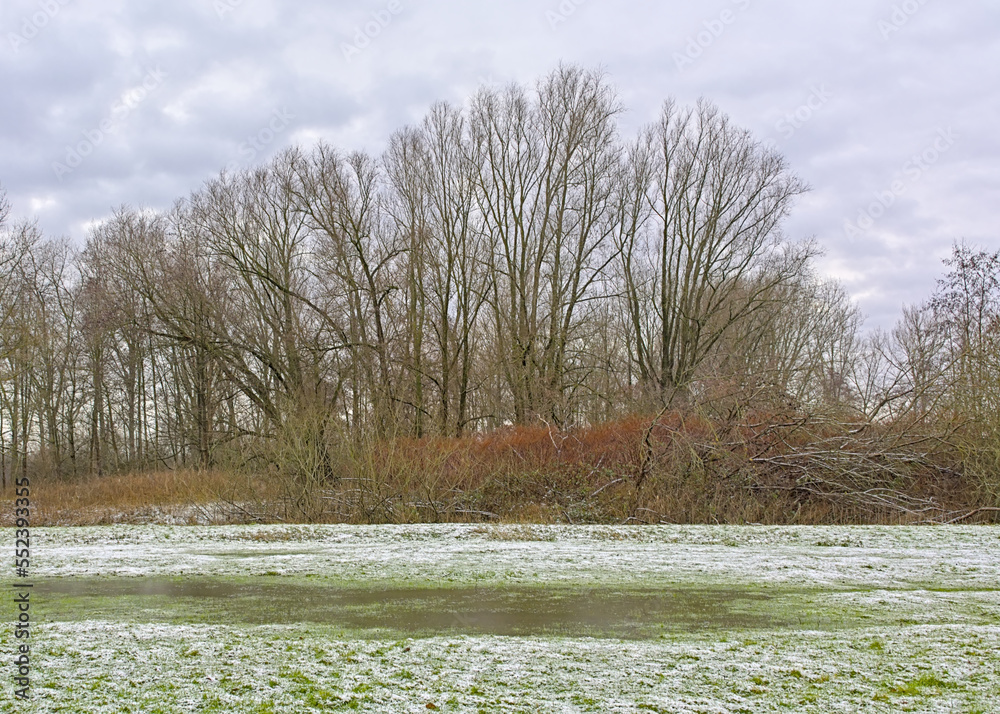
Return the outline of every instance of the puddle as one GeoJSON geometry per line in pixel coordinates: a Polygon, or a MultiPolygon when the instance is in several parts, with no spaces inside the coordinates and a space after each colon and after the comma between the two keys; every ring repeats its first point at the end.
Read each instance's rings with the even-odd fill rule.
{"type": "Polygon", "coordinates": [[[151,578],[106,579],[68,578],[36,584],[37,599],[49,620],[107,619],[116,621],[262,624],[321,623],[353,630],[388,630],[407,635],[454,632],[462,634],[600,636],[630,638],[656,637],[674,631],[803,627],[802,617],[782,618],[780,613],[788,610],[757,591],[726,589],[630,590],[613,589],[541,588],[368,589],[302,583],[256,582],[203,578],[181,579],[151,578]]]}

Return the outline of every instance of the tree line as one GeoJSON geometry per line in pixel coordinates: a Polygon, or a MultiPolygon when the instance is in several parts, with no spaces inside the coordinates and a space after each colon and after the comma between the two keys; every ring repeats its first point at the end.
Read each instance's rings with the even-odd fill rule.
{"type": "Polygon", "coordinates": [[[776,150],[753,137],[707,100],[685,108],[667,100],[657,120],[630,139],[619,134],[617,93],[600,72],[563,65],[530,87],[481,88],[463,107],[435,104],[420,123],[395,132],[382,156],[344,151],[326,144],[286,150],[264,165],[221,173],[164,212],[124,206],[90,229],[84,248],[44,236],[32,220],[15,220],[0,193],[0,466],[4,479],[29,470],[66,476],[164,468],[275,465],[319,482],[334,475],[335,444],[482,433],[511,425],[546,424],[557,430],[640,414],[695,410],[722,420],[809,414],[852,426],[897,424],[944,441],[961,432],[962,464],[988,471],[1000,462],[1000,366],[998,340],[1000,256],[958,243],[937,291],[925,304],[909,308],[892,332],[863,333],[861,315],[839,283],[816,275],[817,243],[790,239],[781,229],[796,199],[808,189],[776,150]]]}

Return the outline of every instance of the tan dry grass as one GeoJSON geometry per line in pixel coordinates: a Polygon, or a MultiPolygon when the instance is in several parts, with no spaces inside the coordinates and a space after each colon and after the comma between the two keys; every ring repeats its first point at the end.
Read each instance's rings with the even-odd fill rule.
{"type": "MultiPolygon", "coordinates": [[[[98,525],[102,524],[163,522],[194,523],[228,522],[244,520],[239,512],[248,503],[260,504],[272,495],[270,489],[221,471],[201,471],[185,469],[86,477],[78,480],[31,479],[31,523],[36,526],[57,525],[98,525]]],[[[4,512],[0,520],[6,526],[12,519],[12,512],[4,512]]]]}

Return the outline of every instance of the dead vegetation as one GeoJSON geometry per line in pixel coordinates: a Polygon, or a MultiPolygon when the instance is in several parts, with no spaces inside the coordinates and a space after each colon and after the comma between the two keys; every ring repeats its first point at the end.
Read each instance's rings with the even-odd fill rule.
{"type": "Polygon", "coordinates": [[[218,471],[167,471],[88,478],[80,481],[41,480],[33,486],[34,524],[327,522],[332,523],[395,523],[438,522],[616,524],[713,523],[744,524],[899,524],[997,521],[997,508],[978,500],[976,485],[962,474],[954,448],[942,439],[884,425],[839,423],[814,417],[781,418],[774,414],[756,414],[731,424],[673,411],[654,418],[638,416],[585,428],[559,430],[550,426],[514,427],[462,438],[401,439],[339,449],[329,480],[313,483],[307,498],[275,473],[251,475],[218,471]]]}

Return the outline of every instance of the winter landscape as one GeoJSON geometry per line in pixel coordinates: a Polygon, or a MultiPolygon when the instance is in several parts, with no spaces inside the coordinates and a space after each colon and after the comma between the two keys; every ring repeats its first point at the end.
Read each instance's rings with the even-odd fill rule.
{"type": "Polygon", "coordinates": [[[47,712],[964,712],[1000,712],[1000,246],[997,234],[1000,5],[919,0],[845,0],[841,3],[548,0],[543,2],[184,0],[172,2],[5,0],[0,9],[0,541],[4,550],[0,712],[47,712]]]}
{"type": "Polygon", "coordinates": [[[40,605],[33,661],[41,681],[30,711],[204,711],[291,712],[314,711],[607,711],[696,712],[847,711],[994,712],[1000,667],[1000,530],[993,527],[624,527],[417,525],[411,526],[108,527],[41,530],[37,538],[46,562],[35,574],[40,605]]]}

